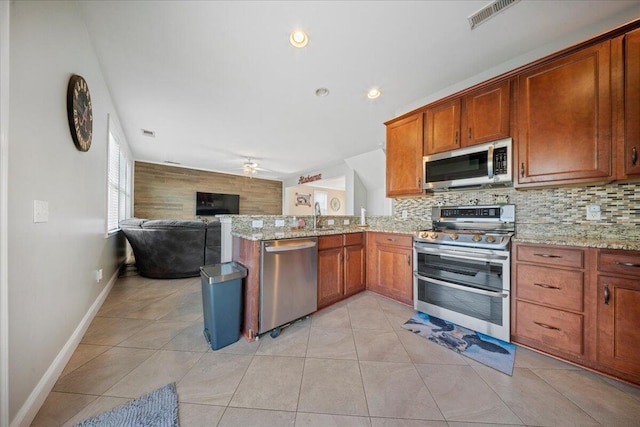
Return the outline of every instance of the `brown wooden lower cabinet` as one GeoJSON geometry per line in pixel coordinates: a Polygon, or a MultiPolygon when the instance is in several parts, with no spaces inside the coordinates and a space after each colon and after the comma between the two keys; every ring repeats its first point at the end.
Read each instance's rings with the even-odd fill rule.
{"type": "Polygon", "coordinates": [[[640,268],[640,251],[609,250],[592,248],[514,243],[512,258],[512,341],[625,380],[640,384],[640,268]]]}
{"type": "Polygon", "coordinates": [[[363,233],[348,233],[339,235],[319,236],[318,241],[318,308],[322,308],[365,289],[365,264],[364,237],[363,233]]]}
{"type": "Polygon", "coordinates": [[[369,232],[367,238],[367,289],[392,298],[407,304],[413,304],[413,246],[412,235],[376,232],[369,232]]]}
{"type": "Polygon", "coordinates": [[[597,360],[600,365],[606,367],[606,371],[614,374],[623,373],[624,377],[640,385],[640,251],[622,251],[600,250],[598,256],[597,299],[596,297],[598,330],[597,341],[597,360]]]}

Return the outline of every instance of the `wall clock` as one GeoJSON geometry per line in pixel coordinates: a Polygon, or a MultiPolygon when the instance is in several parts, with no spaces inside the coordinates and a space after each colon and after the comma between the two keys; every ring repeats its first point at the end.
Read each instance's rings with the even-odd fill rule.
{"type": "Polygon", "coordinates": [[[86,152],[90,149],[92,138],[92,105],[88,86],[84,78],[78,75],[73,75],[69,81],[67,93],[67,108],[68,120],[73,141],[78,150],[86,152]]]}
{"type": "Polygon", "coordinates": [[[340,203],[339,199],[334,197],[334,198],[331,199],[330,204],[332,210],[334,211],[338,211],[340,208],[340,203]]]}

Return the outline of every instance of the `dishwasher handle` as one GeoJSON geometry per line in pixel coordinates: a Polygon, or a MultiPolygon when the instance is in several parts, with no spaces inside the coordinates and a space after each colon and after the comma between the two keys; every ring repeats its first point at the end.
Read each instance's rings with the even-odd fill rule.
{"type": "Polygon", "coordinates": [[[317,243],[314,241],[307,241],[297,244],[288,245],[274,246],[266,246],[264,251],[273,253],[280,252],[292,251],[311,248],[315,247],[317,243]]]}

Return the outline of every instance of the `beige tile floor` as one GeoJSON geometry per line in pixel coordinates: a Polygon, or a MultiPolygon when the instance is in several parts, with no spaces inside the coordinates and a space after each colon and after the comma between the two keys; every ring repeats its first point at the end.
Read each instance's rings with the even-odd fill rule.
{"type": "Polygon", "coordinates": [[[175,280],[150,280],[129,271],[116,284],[33,422],[33,426],[69,426],[171,382],[177,382],[181,426],[449,426],[453,427],[493,425],[566,426],[640,426],[640,389],[518,347],[513,377],[504,375],[400,328],[414,310],[365,291],[284,329],[276,340],[267,335],[253,343],[242,340],[215,352],[208,348],[202,334],[202,304],[199,278],[175,280]]]}

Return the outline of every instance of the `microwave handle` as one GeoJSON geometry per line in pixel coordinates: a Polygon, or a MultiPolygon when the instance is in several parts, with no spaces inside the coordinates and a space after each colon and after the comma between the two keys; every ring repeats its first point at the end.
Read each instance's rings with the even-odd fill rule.
{"type": "Polygon", "coordinates": [[[494,146],[492,145],[488,147],[487,167],[488,173],[488,178],[493,180],[494,176],[494,146]]]}

